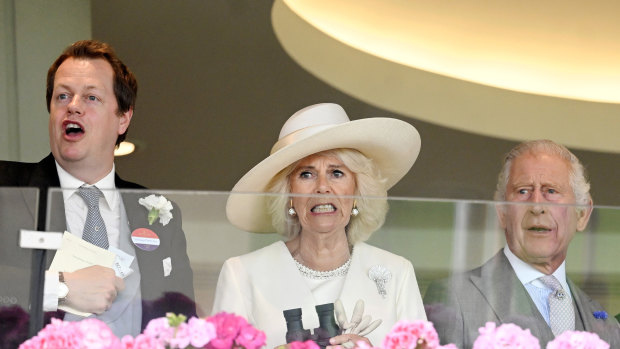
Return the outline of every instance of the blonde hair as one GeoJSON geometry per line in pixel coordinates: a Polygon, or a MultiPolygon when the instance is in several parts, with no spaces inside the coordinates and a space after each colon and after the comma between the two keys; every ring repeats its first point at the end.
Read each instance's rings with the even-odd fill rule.
{"type": "MultiPolygon", "coordinates": [[[[570,165],[569,180],[572,189],[576,199],[576,204],[581,205],[587,205],[591,202],[590,189],[590,184],[587,179],[585,169],[577,157],[564,146],[556,143],[550,140],[535,140],[522,143],[516,146],[506,155],[502,169],[498,176],[498,180],[496,190],[493,198],[498,201],[505,201],[506,197],[506,187],[508,183],[512,164],[515,159],[527,153],[545,153],[557,156],[568,161],[570,165]]],[[[585,209],[585,207],[581,207],[578,209],[585,209]]]]}
{"type": "MultiPolygon", "coordinates": [[[[350,170],[355,174],[356,184],[355,194],[359,215],[355,217],[351,217],[346,229],[349,244],[353,245],[358,242],[365,241],[378,229],[383,225],[388,208],[387,199],[386,179],[382,177],[380,171],[375,165],[373,161],[357,150],[345,148],[340,148],[316,153],[321,155],[337,157],[350,170]]],[[[286,195],[275,195],[269,198],[268,210],[272,218],[272,223],[278,233],[282,235],[288,240],[295,238],[302,231],[298,218],[287,214],[290,198],[286,195]]],[[[274,176],[266,188],[268,192],[285,194],[291,192],[290,181],[290,176],[302,159],[300,159],[287,167],[274,176]]]]}

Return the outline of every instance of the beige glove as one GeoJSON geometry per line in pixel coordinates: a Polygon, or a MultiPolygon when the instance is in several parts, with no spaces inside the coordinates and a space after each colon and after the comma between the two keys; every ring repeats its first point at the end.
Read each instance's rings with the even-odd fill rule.
{"type": "MultiPolygon", "coordinates": [[[[363,315],[364,311],[364,303],[361,299],[357,301],[350,321],[347,320],[347,316],[341,301],[337,300],[334,305],[335,314],[336,320],[343,334],[355,334],[363,337],[369,334],[381,324],[383,320],[379,319],[372,321],[371,315],[363,315]]],[[[348,342],[343,345],[346,348],[352,348],[355,343],[348,342]]]]}

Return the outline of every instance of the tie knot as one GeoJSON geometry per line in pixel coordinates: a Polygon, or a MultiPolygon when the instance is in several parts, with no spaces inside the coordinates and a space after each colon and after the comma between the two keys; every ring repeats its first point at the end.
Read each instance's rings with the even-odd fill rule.
{"type": "Polygon", "coordinates": [[[95,186],[89,187],[82,186],[78,188],[78,193],[84,200],[89,207],[99,206],[99,200],[102,194],[100,190],[95,186]]]}
{"type": "Polygon", "coordinates": [[[539,280],[546,286],[550,288],[555,291],[556,290],[563,290],[562,286],[556,277],[552,275],[546,275],[539,278],[539,280]]]}
{"type": "Polygon", "coordinates": [[[561,301],[565,299],[566,297],[566,293],[557,278],[556,278],[552,275],[545,275],[547,276],[540,277],[539,280],[546,286],[552,289],[553,292],[550,294],[550,298],[551,296],[561,301]]]}
{"type": "Polygon", "coordinates": [[[546,276],[541,276],[539,279],[544,285],[555,291],[558,290],[562,290],[564,289],[556,277],[552,275],[544,275],[546,276]]]}

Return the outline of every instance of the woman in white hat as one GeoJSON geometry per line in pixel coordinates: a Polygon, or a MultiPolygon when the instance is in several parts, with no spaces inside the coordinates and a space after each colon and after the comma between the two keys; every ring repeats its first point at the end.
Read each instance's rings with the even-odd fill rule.
{"type": "Polygon", "coordinates": [[[364,243],[383,224],[387,210],[387,190],[400,180],[411,168],[419,152],[421,139],[414,127],[400,120],[388,118],[370,118],[351,121],[339,105],[326,103],[309,106],[292,115],[284,125],[270,156],[251,169],[234,187],[227,203],[227,215],[230,222],[241,229],[252,232],[279,232],[285,239],[254,252],[226,260],[219,277],[213,312],[225,311],[237,313],[266,333],[268,349],[284,344],[287,329],[283,315],[284,310],[302,307],[302,323],[307,330],[319,327],[315,305],[337,302],[336,316],[341,328],[351,326],[345,314],[353,314],[352,322],[360,322],[359,309],[363,302],[366,320],[355,328],[350,328],[341,335],[331,339],[330,344],[335,345],[362,340],[381,346],[384,337],[398,320],[426,319],[420,294],[412,264],[404,258],[364,243]],[[247,195],[251,192],[269,192],[281,195],[247,195]]]}

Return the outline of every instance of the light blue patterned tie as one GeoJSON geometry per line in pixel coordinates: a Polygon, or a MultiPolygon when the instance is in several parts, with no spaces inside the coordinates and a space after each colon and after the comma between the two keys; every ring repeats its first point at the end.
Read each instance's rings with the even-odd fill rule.
{"type": "Polygon", "coordinates": [[[548,299],[550,311],[549,317],[550,321],[550,326],[555,336],[557,336],[565,331],[573,331],[575,328],[575,318],[573,304],[571,299],[565,291],[559,281],[552,275],[547,275],[539,278],[544,285],[553,290],[548,299]]]}
{"type": "Polygon", "coordinates": [[[86,241],[108,250],[109,245],[106,228],[102,217],[100,213],[99,204],[99,200],[102,194],[100,190],[95,186],[89,187],[81,186],[78,190],[79,195],[83,198],[88,207],[88,211],[84,227],[82,238],[86,241]]]}

